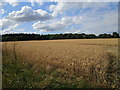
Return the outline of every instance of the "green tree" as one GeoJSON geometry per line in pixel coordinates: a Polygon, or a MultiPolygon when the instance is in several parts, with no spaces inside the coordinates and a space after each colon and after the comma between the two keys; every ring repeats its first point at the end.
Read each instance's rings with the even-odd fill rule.
{"type": "Polygon", "coordinates": [[[119,34],[117,32],[113,32],[113,38],[119,38],[119,34]]]}

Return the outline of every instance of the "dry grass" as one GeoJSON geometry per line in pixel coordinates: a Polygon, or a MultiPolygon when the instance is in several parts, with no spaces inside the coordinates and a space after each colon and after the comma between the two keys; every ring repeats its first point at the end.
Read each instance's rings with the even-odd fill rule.
{"type": "MultiPolygon", "coordinates": [[[[38,41],[23,41],[15,42],[16,46],[15,50],[17,54],[17,58],[20,60],[22,60],[29,63],[33,65],[33,67],[32,67],[35,71],[36,73],[41,67],[44,68],[46,71],[47,75],[52,75],[52,72],[56,71],[58,73],[58,77],[62,78],[65,80],[70,80],[74,79],[81,80],[85,80],[89,82],[93,87],[117,87],[118,82],[116,78],[116,74],[117,74],[115,70],[119,67],[117,67],[118,55],[118,39],[80,39],[76,40],[72,39],[74,40],[64,40],[38,41]]],[[[4,42],[3,45],[3,50],[8,50],[12,53],[14,53],[13,46],[14,46],[13,42],[4,42]]]]}

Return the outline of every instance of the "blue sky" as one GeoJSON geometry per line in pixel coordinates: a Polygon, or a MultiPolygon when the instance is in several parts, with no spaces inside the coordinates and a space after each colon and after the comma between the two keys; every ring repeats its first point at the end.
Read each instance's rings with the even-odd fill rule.
{"type": "Polygon", "coordinates": [[[0,4],[2,7],[1,12],[2,10],[1,28],[2,26],[0,33],[4,34],[9,33],[34,33],[45,34],[64,33],[87,33],[87,34],[91,33],[98,34],[103,33],[107,33],[118,32],[118,3],[116,2],[38,2],[34,3],[28,2],[22,2],[12,3],[6,2],[1,4],[0,4]]]}

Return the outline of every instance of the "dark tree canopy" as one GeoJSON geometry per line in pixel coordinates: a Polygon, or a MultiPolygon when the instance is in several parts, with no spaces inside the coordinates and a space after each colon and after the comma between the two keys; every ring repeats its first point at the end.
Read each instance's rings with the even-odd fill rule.
{"type": "Polygon", "coordinates": [[[70,33],[60,34],[49,34],[45,35],[35,34],[25,34],[21,33],[17,34],[6,34],[0,36],[1,37],[2,36],[2,41],[18,41],[33,40],[48,40],[63,39],[88,39],[103,38],[119,38],[120,37],[118,33],[117,32],[113,32],[112,36],[111,34],[108,34],[104,33],[106,34],[101,34],[97,36],[94,34],[87,34],[83,33],[79,34],[75,33],[75,34],[70,33]]]}

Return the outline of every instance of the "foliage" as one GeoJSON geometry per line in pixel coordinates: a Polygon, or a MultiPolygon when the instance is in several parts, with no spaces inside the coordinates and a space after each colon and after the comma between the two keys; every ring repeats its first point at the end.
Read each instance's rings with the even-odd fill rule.
{"type": "Polygon", "coordinates": [[[11,54],[7,55],[6,54],[5,50],[3,53],[3,69],[2,74],[3,74],[2,76],[3,86],[1,87],[6,88],[48,88],[46,89],[53,88],[89,88],[90,86],[87,82],[83,80],[79,81],[76,80],[72,81],[69,82],[68,80],[64,80],[59,77],[56,77],[56,71],[52,71],[50,75],[47,74],[44,68],[45,67],[40,68],[36,73],[34,69],[33,70],[33,65],[27,62],[24,62],[19,60],[15,60],[15,58],[14,57],[10,57],[12,56],[11,54]]]}
{"type": "Polygon", "coordinates": [[[76,88],[98,87],[107,88],[118,88],[119,86],[119,71],[118,46],[118,39],[89,39],[91,40],[85,39],[81,39],[77,40],[62,40],[40,41],[35,41],[13,42],[2,42],[2,47],[3,45],[2,51],[3,59],[3,88],[9,87],[24,88],[76,88]]]}
{"type": "Polygon", "coordinates": [[[68,33],[70,34],[65,33],[67,34],[49,34],[45,35],[35,34],[25,34],[21,33],[19,34],[8,34],[2,35],[2,41],[18,41],[33,40],[47,40],[62,39],[87,39],[102,38],[119,38],[119,34],[117,32],[113,32],[113,35],[109,34],[101,34],[97,36],[94,34],[85,34],[83,33],[79,34],[75,33],[77,34],[68,33]]]}

